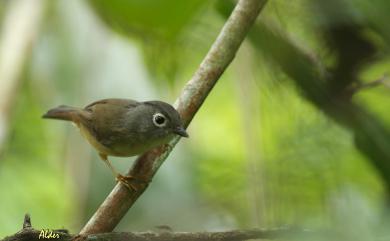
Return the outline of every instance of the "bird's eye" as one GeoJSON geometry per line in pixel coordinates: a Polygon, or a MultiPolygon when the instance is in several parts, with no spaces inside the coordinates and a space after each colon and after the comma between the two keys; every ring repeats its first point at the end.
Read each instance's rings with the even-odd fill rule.
{"type": "Polygon", "coordinates": [[[164,127],[166,124],[166,118],[163,114],[159,113],[157,113],[153,115],[153,123],[158,127],[164,127]]]}

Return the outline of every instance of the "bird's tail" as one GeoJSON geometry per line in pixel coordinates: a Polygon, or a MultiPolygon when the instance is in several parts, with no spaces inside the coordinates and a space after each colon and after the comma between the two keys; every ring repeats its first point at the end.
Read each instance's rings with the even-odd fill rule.
{"type": "Polygon", "coordinates": [[[62,105],[55,108],[51,109],[45,114],[41,117],[43,118],[56,119],[70,121],[75,121],[77,117],[78,117],[81,110],[81,109],[73,107],[62,105]]]}

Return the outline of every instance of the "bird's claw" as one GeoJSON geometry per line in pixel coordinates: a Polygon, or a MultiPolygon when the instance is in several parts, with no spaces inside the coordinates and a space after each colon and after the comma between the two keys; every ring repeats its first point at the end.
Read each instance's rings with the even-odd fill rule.
{"type": "Polygon", "coordinates": [[[133,176],[129,175],[123,176],[125,175],[118,174],[116,177],[116,181],[120,182],[128,188],[129,190],[137,192],[140,189],[138,185],[136,184],[142,183],[146,185],[150,182],[148,181],[143,179],[137,178],[133,176]]]}

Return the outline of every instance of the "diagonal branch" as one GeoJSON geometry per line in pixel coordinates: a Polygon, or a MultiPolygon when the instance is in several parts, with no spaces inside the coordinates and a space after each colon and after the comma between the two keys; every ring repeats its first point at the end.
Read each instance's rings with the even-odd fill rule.
{"type": "MultiPolygon", "coordinates": [[[[187,127],[219,78],[233,59],[242,42],[267,0],[240,0],[225,24],[219,35],[192,78],[186,85],[183,90],[175,105],[182,118],[185,125],[187,127]]],[[[143,186],[137,191],[131,191],[122,185],[118,183],[85,226],[80,233],[82,235],[112,231],[141,194],[145,191],[147,185],[143,186]]],[[[168,155],[179,140],[179,138],[175,138],[168,145],[149,151],[138,158],[129,172],[130,175],[143,177],[147,180],[151,180],[168,155]]]]}

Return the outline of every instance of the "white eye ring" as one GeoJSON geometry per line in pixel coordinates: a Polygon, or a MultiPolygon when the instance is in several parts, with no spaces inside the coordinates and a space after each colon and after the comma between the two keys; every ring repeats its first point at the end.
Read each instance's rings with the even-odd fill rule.
{"type": "Polygon", "coordinates": [[[153,115],[153,121],[154,125],[158,127],[162,127],[166,126],[167,122],[167,118],[162,114],[161,113],[157,113],[153,115]]]}

